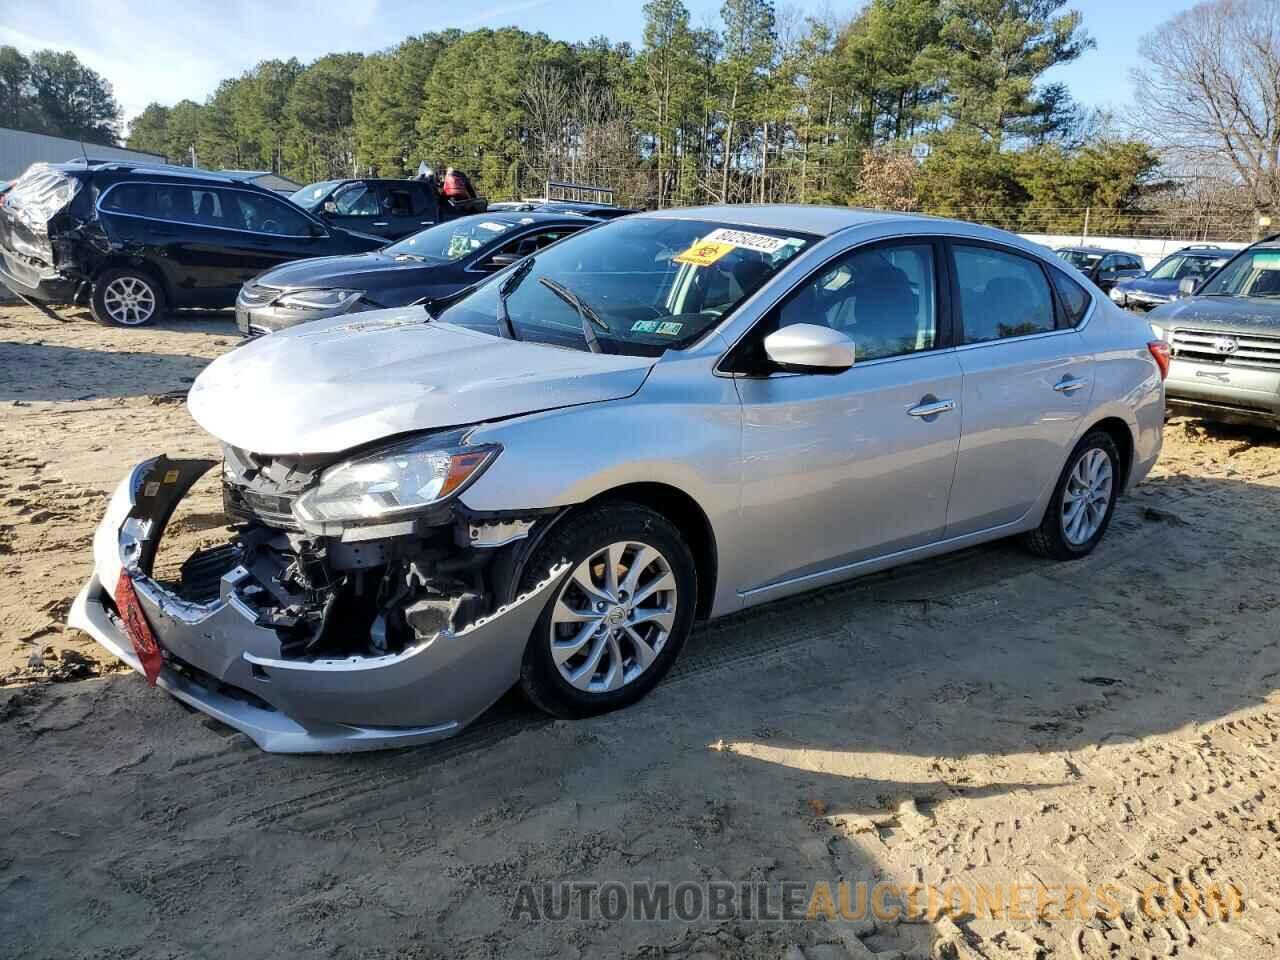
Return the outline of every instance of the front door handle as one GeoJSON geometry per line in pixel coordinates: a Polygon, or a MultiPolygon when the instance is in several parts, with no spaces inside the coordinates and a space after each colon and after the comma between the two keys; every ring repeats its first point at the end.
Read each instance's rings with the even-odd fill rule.
{"type": "Polygon", "coordinates": [[[908,415],[917,418],[929,418],[939,414],[952,411],[955,407],[955,401],[948,399],[940,400],[930,397],[926,397],[917,405],[907,410],[908,415]]]}
{"type": "Polygon", "coordinates": [[[1062,379],[1053,386],[1054,390],[1061,393],[1070,394],[1088,385],[1090,380],[1068,376],[1062,379]]]}
{"type": "Polygon", "coordinates": [[[387,221],[381,221],[379,222],[373,222],[372,226],[377,227],[384,227],[389,225],[387,221]]]}

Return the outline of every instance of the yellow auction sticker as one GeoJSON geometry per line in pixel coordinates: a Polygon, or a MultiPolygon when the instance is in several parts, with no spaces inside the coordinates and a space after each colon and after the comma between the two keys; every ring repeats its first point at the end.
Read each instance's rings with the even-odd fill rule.
{"type": "Polygon", "coordinates": [[[689,248],[672,258],[673,262],[688,264],[699,267],[705,267],[714,263],[734,250],[736,246],[731,243],[703,240],[695,243],[689,248]]]}

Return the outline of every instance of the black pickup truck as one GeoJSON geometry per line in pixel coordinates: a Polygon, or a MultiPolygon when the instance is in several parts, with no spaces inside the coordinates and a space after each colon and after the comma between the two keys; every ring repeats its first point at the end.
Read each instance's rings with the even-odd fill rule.
{"type": "Polygon", "coordinates": [[[395,240],[435,224],[469,214],[483,212],[487,209],[487,201],[482,198],[461,203],[442,198],[434,187],[434,180],[418,180],[363,178],[323,181],[307,185],[293,194],[290,199],[302,208],[334,225],[345,229],[395,240]]]}

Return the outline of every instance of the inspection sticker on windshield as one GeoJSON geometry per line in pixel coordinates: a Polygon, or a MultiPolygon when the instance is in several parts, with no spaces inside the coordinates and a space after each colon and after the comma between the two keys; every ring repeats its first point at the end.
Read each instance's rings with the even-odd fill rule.
{"type": "Polygon", "coordinates": [[[654,320],[643,320],[634,322],[631,328],[631,332],[652,333],[658,329],[658,321],[654,320]]]}
{"type": "Polygon", "coordinates": [[[772,254],[788,245],[788,240],[762,234],[739,230],[719,228],[693,244],[690,248],[672,258],[674,262],[689,264],[700,267],[709,266],[734,250],[739,248],[765,254],[772,254]]]}
{"type": "Polygon", "coordinates": [[[671,258],[673,262],[688,264],[698,267],[704,267],[709,266],[734,250],[735,246],[729,243],[710,242],[706,240],[700,240],[684,251],[671,258]]]}
{"type": "Polygon", "coordinates": [[[656,332],[662,335],[675,336],[679,334],[684,324],[677,322],[664,322],[658,325],[656,332]]]}

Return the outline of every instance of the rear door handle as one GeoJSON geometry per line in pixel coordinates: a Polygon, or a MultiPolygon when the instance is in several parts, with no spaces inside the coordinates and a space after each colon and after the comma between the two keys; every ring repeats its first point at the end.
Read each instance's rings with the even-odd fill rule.
{"type": "Polygon", "coordinates": [[[926,397],[921,403],[911,408],[907,412],[909,416],[920,418],[929,418],[955,409],[955,402],[949,399],[939,400],[926,397]]]}
{"type": "Polygon", "coordinates": [[[1077,378],[1068,376],[1056,383],[1053,387],[1054,390],[1061,393],[1069,394],[1088,385],[1089,381],[1088,379],[1077,378]]]}

